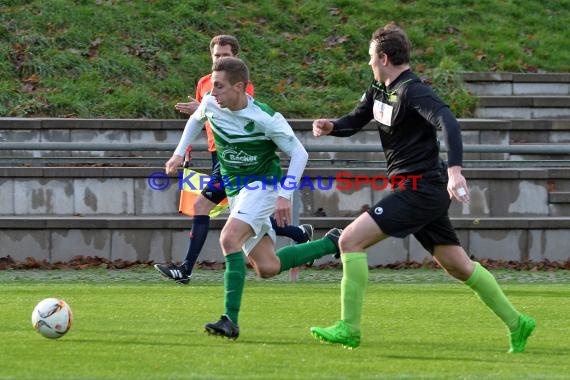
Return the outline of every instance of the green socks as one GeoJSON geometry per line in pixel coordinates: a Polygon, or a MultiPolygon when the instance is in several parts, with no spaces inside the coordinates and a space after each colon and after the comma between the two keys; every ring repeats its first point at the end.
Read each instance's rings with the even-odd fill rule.
{"type": "Polygon", "coordinates": [[[276,253],[280,260],[281,264],[280,272],[305,264],[328,254],[332,254],[336,253],[336,245],[327,237],[321,239],[297,245],[292,245],[281,248],[276,253]]]}
{"type": "Polygon", "coordinates": [[[241,300],[245,282],[246,269],[244,257],[243,253],[240,251],[226,255],[225,258],[225,262],[224,285],[225,293],[224,297],[225,313],[237,326],[238,323],[238,316],[241,304],[241,300]]]}
{"type": "Polygon", "coordinates": [[[341,319],[345,322],[352,328],[354,332],[359,332],[360,328],[363,302],[364,295],[368,280],[368,269],[367,254],[363,252],[357,252],[353,253],[346,253],[340,256],[343,264],[343,275],[341,283],[341,319]]]}
{"type": "Polygon", "coordinates": [[[490,309],[506,324],[511,331],[517,328],[519,316],[520,313],[514,308],[506,297],[493,275],[477,262],[475,262],[475,268],[472,274],[467,280],[465,284],[469,286],[490,309]]]}

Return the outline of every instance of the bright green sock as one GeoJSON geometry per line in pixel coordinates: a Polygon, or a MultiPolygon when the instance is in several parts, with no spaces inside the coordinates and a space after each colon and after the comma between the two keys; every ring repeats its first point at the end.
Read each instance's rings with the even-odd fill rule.
{"type": "Polygon", "coordinates": [[[225,313],[237,326],[238,322],[238,317],[241,304],[241,300],[245,282],[246,268],[243,252],[239,251],[237,252],[228,254],[225,258],[225,262],[226,266],[224,276],[224,285],[225,293],[224,297],[225,313]]]}
{"type": "Polygon", "coordinates": [[[341,282],[341,319],[351,326],[356,332],[360,331],[361,318],[364,295],[368,280],[368,269],[367,254],[363,252],[356,252],[352,253],[344,253],[341,257],[343,265],[343,276],[341,282]]]}
{"type": "Polygon", "coordinates": [[[328,254],[336,254],[336,247],[330,238],[324,237],[320,239],[302,244],[286,246],[278,250],[275,254],[279,257],[281,264],[280,272],[305,264],[311,261],[322,257],[328,254]]]}
{"type": "Polygon", "coordinates": [[[468,280],[464,283],[469,286],[490,309],[505,323],[511,331],[517,328],[518,324],[518,320],[520,313],[514,308],[505,295],[493,275],[476,261],[475,264],[475,268],[468,280]]]}

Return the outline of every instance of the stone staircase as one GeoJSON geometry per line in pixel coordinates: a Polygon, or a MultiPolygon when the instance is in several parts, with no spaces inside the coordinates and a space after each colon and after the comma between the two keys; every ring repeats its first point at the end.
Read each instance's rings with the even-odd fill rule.
{"type": "Polygon", "coordinates": [[[562,119],[570,117],[570,73],[531,74],[515,73],[469,73],[464,76],[468,89],[479,97],[479,107],[475,117],[482,118],[513,119],[562,119]]]}
{"type": "MultiPolygon", "coordinates": [[[[185,253],[190,220],[177,214],[178,178],[169,178],[170,186],[160,192],[149,187],[148,176],[160,170],[179,139],[185,120],[129,120],[31,119],[0,118],[0,258],[9,255],[19,261],[29,256],[54,262],[66,261],[77,255],[97,256],[111,259],[169,261],[179,261],[185,253]]],[[[468,87],[481,98],[477,119],[460,119],[466,148],[464,172],[473,194],[470,205],[453,204],[450,213],[465,248],[475,257],[508,260],[544,260],[565,261],[570,258],[567,247],[570,225],[570,151],[565,150],[570,141],[570,117],[563,116],[570,109],[565,102],[570,96],[570,76],[565,74],[516,74],[472,73],[465,76],[468,87]],[[534,146],[563,147],[556,153],[508,153],[508,147],[534,146]],[[498,146],[497,152],[469,152],[468,148],[483,145],[498,146]],[[558,99],[557,107],[548,107],[536,98],[558,99]],[[511,117],[500,104],[512,104],[511,117]],[[545,113],[560,108],[556,113],[545,113]]],[[[311,148],[309,164],[305,174],[315,183],[321,178],[335,177],[342,170],[369,177],[385,174],[383,156],[378,150],[379,140],[376,130],[370,126],[351,138],[312,138],[310,120],[292,120],[291,124],[304,144],[311,148]],[[340,151],[331,152],[318,148],[331,145],[340,151]]],[[[317,236],[322,236],[329,228],[346,226],[359,212],[362,206],[374,204],[386,191],[376,191],[369,186],[343,191],[302,189],[296,203],[301,222],[315,224],[317,236]]],[[[387,240],[370,249],[370,266],[409,260],[422,261],[430,257],[413,238],[387,240]]],[[[225,218],[219,217],[212,221],[212,230],[200,260],[222,261],[217,239],[225,218]]],[[[209,153],[195,149],[194,166],[207,171],[209,167],[209,153]]],[[[206,142],[203,137],[194,147],[204,147],[206,142]]],[[[290,244],[286,239],[280,239],[279,245],[290,244]]]]}

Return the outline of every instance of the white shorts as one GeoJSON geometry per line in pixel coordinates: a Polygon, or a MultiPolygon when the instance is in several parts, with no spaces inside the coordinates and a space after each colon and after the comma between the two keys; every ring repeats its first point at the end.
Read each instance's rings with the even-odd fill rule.
{"type": "Polygon", "coordinates": [[[266,234],[272,239],[275,245],[276,239],[276,235],[270,220],[270,216],[274,213],[276,203],[278,196],[278,190],[272,185],[264,185],[260,180],[249,184],[245,187],[241,189],[237,195],[228,198],[230,209],[230,217],[238,219],[250,225],[255,235],[246,240],[242,248],[247,256],[252,250],[266,234]]]}

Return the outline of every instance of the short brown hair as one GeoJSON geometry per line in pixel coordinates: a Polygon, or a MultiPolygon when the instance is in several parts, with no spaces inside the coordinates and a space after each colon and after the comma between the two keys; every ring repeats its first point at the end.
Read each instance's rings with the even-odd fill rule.
{"type": "Polygon", "coordinates": [[[383,53],[386,54],[390,62],[395,66],[409,63],[410,59],[411,44],[405,32],[393,23],[390,23],[376,30],[372,35],[371,43],[375,43],[375,51],[378,56],[383,53]]]}
{"type": "Polygon", "coordinates": [[[213,63],[212,71],[223,71],[227,73],[228,77],[228,81],[233,85],[238,82],[244,82],[244,92],[249,79],[249,71],[247,66],[241,59],[234,57],[222,57],[213,63]]]}
{"type": "Polygon", "coordinates": [[[213,37],[210,43],[210,51],[213,52],[213,49],[215,45],[225,46],[226,45],[230,45],[232,53],[235,57],[239,52],[240,50],[240,46],[238,41],[236,37],[229,35],[218,35],[214,37],[213,37]]]}

